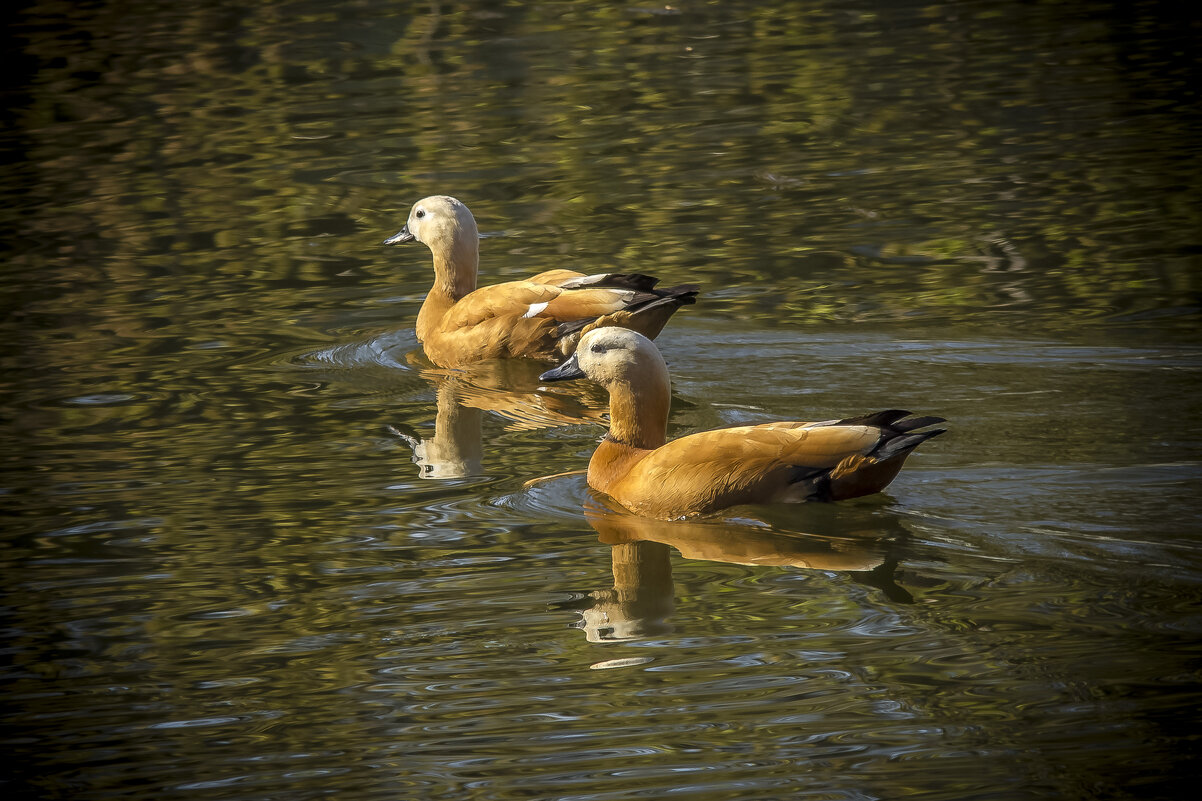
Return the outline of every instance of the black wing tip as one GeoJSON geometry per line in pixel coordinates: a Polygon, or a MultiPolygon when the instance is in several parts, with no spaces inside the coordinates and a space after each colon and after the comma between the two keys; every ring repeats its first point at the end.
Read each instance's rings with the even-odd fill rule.
{"type": "Polygon", "coordinates": [[[808,484],[808,489],[802,497],[808,501],[828,502],[833,500],[830,476],[832,468],[816,468],[799,465],[792,466],[793,474],[788,478],[788,483],[792,486],[808,484]]]}
{"type": "Polygon", "coordinates": [[[571,279],[560,284],[563,289],[595,289],[599,288],[620,289],[626,289],[644,292],[651,292],[660,281],[657,277],[639,273],[600,273],[602,274],[589,275],[571,279]]]}
{"type": "Polygon", "coordinates": [[[658,294],[678,300],[681,306],[696,303],[698,294],[700,293],[700,286],[696,284],[685,284],[661,290],[656,290],[658,294]]]}
{"type": "Polygon", "coordinates": [[[889,428],[897,421],[910,415],[911,411],[896,409],[889,409],[865,414],[839,420],[835,425],[872,425],[889,428]]]}
{"type": "MultiPolygon", "coordinates": [[[[652,294],[647,294],[637,299],[635,303],[622,310],[635,314],[642,313],[662,306],[671,305],[678,307],[696,303],[699,289],[694,285],[681,285],[683,286],[662,290],[657,290],[652,294]]],[[[559,339],[580,330],[596,321],[600,317],[591,317],[562,322],[557,325],[555,337],[559,339]]]]}
{"type": "Polygon", "coordinates": [[[555,337],[557,340],[575,332],[579,331],[596,320],[597,317],[566,321],[558,324],[555,330],[555,337]]]}
{"type": "Polygon", "coordinates": [[[899,409],[890,409],[838,420],[837,425],[866,425],[877,426],[898,433],[907,433],[931,425],[946,422],[946,418],[935,416],[924,416],[907,419],[912,413],[908,411],[899,409]]]}
{"type": "Polygon", "coordinates": [[[566,289],[624,289],[653,295],[657,297],[696,295],[701,290],[698,284],[685,284],[667,288],[655,289],[661,280],[655,276],[639,273],[606,273],[580,277],[564,282],[559,286],[566,289]]]}

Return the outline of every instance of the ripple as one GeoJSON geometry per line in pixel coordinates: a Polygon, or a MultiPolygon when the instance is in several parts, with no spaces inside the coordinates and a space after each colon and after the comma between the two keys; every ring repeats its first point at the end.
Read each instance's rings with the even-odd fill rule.
{"type": "Polygon", "coordinates": [[[134,15],[97,4],[26,4],[13,23],[28,67],[15,71],[1,215],[6,231],[3,412],[8,596],[3,607],[9,784],[52,796],[149,801],[180,793],[208,798],[779,799],[1175,797],[1194,764],[1202,579],[1198,485],[1197,127],[1193,17],[1169,4],[1028,4],[1008,15],[989,5],[705,4],[609,12],[568,0],[552,9],[517,3],[399,15],[382,3],[255,5],[228,14],[210,4],[142,4],[134,15]],[[579,475],[602,432],[605,396],[584,386],[539,386],[537,364],[441,371],[422,356],[412,322],[431,280],[428,251],[379,248],[414,198],[430,190],[460,193],[484,227],[481,283],[520,278],[550,266],[648,271],[705,288],[657,339],[674,372],[671,434],[772,419],[820,419],[897,406],[950,418],[949,433],[917,452],[885,494],[845,504],[743,509],[725,519],[685,525],[596,518],[601,503],[579,475]]]}
{"type": "Polygon", "coordinates": [[[493,499],[491,505],[530,519],[551,518],[561,520],[580,520],[585,506],[591,503],[596,496],[589,487],[582,470],[570,475],[558,475],[532,479],[534,483],[518,492],[493,499]]]}
{"type": "Polygon", "coordinates": [[[589,665],[589,669],[594,670],[603,670],[618,669],[641,666],[653,662],[655,658],[648,656],[642,656],[638,657],[629,657],[606,660],[589,665]]]}
{"type": "Polygon", "coordinates": [[[296,366],[313,368],[317,367],[350,369],[369,367],[384,367],[408,371],[415,369],[413,359],[407,355],[414,353],[418,345],[414,334],[397,329],[384,333],[367,340],[335,345],[315,351],[307,351],[293,356],[286,363],[296,366]]]}
{"type": "Polygon", "coordinates": [[[62,401],[67,404],[86,406],[107,406],[120,405],[139,400],[139,396],[126,393],[98,393],[70,398],[62,401]]]}

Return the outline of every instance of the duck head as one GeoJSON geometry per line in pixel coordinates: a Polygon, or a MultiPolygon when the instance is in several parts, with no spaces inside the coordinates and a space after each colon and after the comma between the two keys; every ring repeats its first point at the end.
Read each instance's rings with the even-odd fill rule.
{"type": "Polygon", "coordinates": [[[397,234],[384,240],[383,244],[390,245],[417,241],[426,245],[433,253],[436,273],[456,298],[461,297],[474,289],[478,267],[479,235],[474,217],[466,205],[457,199],[449,196],[436,195],[421,199],[413,205],[406,223],[397,234]]]}
{"type": "Polygon", "coordinates": [[[653,342],[638,332],[618,327],[603,327],[587,332],[580,340],[574,354],[563,364],[540,375],[540,381],[555,381],[587,378],[603,386],[610,394],[611,438],[634,447],[651,449],[664,445],[671,392],[668,369],[658,349],[653,342]]]}

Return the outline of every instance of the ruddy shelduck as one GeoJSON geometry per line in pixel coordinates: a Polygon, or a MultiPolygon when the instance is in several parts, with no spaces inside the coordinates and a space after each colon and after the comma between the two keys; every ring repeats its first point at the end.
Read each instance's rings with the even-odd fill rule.
{"type": "Polygon", "coordinates": [[[846,419],[817,422],[775,422],[705,431],[666,441],[671,379],[664,361],[654,343],[636,332],[618,328],[600,328],[582,335],[576,352],[563,364],[539,376],[543,382],[587,377],[607,388],[610,399],[610,429],[588,462],[587,483],[638,515],[666,520],[717,513],[735,505],[846,499],[878,492],[891,482],[915,447],[946,429],[917,430],[944,420],[936,417],[907,418],[910,412],[891,410],[846,419]]]}
{"type": "Polygon", "coordinates": [[[416,325],[416,334],[430,360],[440,367],[453,367],[488,359],[509,358],[560,359],[572,353],[582,332],[598,326],[626,326],[654,339],[678,307],[695,302],[698,289],[692,285],[655,290],[656,279],[646,275],[617,273],[589,275],[566,269],[549,270],[526,279],[477,288],[479,237],[475,219],[465,204],[449,196],[429,196],[415,203],[402,230],[384,241],[385,245],[419,241],[432,251],[435,280],[420,309],[416,325]]]}

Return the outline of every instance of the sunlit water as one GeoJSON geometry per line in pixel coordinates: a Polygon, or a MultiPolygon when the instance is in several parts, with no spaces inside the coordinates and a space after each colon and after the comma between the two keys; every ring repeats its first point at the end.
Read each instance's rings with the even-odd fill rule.
{"type": "Polygon", "coordinates": [[[6,796],[84,799],[620,799],[1185,798],[1195,778],[1202,553],[1200,400],[1197,21],[1160,4],[756,4],[451,6],[401,3],[69,6],[41,1],[15,14],[3,130],[5,210],[3,441],[6,796]],[[604,396],[594,387],[538,384],[539,364],[437,370],[422,357],[411,329],[430,276],[424,247],[381,248],[416,198],[434,191],[461,196],[481,221],[483,280],[511,279],[553,266],[639,270],[703,286],[702,302],[680,312],[659,340],[673,373],[672,435],[731,423],[834,417],[893,407],[948,417],[950,433],[923,446],[885,494],[841,504],[737,509],[723,519],[664,525],[614,513],[579,474],[603,429],[604,396]]]}

